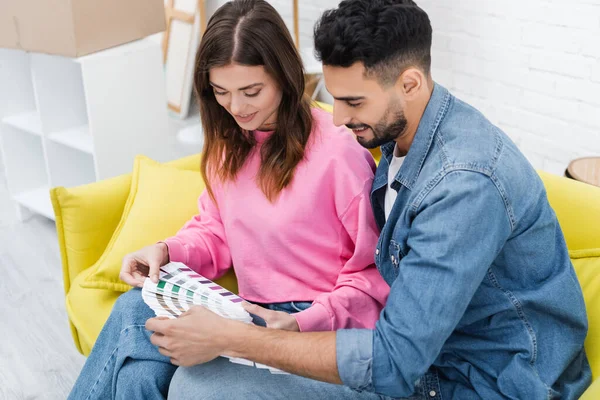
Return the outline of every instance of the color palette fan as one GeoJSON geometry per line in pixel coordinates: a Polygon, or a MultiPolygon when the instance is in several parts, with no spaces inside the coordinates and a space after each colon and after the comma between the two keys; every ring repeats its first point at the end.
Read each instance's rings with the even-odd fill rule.
{"type": "MultiPolygon", "coordinates": [[[[194,306],[199,305],[203,306],[223,317],[247,323],[252,323],[252,317],[242,306],[243,299],[192,270],[184,264],[174,262],[161,267],[158,284],[146,278],[142,291],[143,300],[153,310],[157,316],[164,316],[170,318],[176,318],[194,306]]],[[[225,357],[234,363],[266,369],[275,374],[287,374],[281,370],[247,360],[238,358],[225,357]]]]}
{"type": "Polygon", "coordinates": [[[174,262],[161,267],[158,283],[154,283],[150,279],[146,279],[142,290],[143,299],[155,312],[157,316],[165,316],[171,318],[177,317],[195,305],[203,306],[223,317],[248,323],[252,321],[251,316],[242,306],[243,299],[192,270],[183,264],[174,262]]]}

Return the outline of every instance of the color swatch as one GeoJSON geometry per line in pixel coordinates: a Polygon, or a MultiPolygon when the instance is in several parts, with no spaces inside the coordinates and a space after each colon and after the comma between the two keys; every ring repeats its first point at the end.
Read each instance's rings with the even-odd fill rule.
{"type": "MultiPolygon", "coordinates": [[[[154,283],[147,277],[142,288],[142,297],[146,304],[154,311],[156,315],[171,318],[176,318],[194,306],[202,306],[225,318],[252,324],[252,317],[242,306],[243,299],[210,280],[197,273],[182,263],[173,262],[161,267],[158,283],[154,283]]],[[[227,357],[233,363],[264,368],[275,374],[286,374],[286,372],[244,359],[227,357]]]]}
{"type": "Polygon", "coordinates": [[[146,303],[154,310],[157,315],[166,316],[170,318],[175,318],[195,305],[203,306],[223,317],[249,323],[253,320],[242,306],[243,299],[192,270],[188,267],[181,263],[170,263],[160,268],[159,283],[154,283],[149,279],[145,279],[142,295],[146,303]]]}

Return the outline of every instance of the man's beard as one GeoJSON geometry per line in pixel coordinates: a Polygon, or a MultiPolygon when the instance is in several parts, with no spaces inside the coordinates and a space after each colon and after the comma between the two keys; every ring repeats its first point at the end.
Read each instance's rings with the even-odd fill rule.
{"type": "Polygon", "coordinates": [[[353,129],[369,128],[373,133],[373,137],[370,141],[363,137],[358,136],[357,139],[362,146],[369,149],[373,149],[381,146],[396,139],[403,134],[407,125],[407,121],[402,110],[397,111],[394,115],[394,119],[389,125],[386,121],[391,113],[390,106],[380,121],[376,124],[374,128],[368,125],[350,124],[346,125],[348,128],[353,129]]]}

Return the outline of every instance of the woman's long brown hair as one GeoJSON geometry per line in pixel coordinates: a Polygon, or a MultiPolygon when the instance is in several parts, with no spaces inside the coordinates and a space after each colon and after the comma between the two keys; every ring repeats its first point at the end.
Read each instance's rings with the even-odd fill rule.
{"type": "Polygon", "coordinates": [[[261,164],[256,183],[270,201],[274,201],[282,190],[292,182],[296,167],[303,158],[312,127],[310,101],[304,93],[305,85],[302,61],[284,22],[276,10],[264,0],[234,0],[220,7],[209,21],[196,57],[194,86],[199,102],[204,135],[204,145],[201,163],[201,172],[210,195],[214,198],[210,180],[216,178],[222,181],[234,180],[256,144],[253,135],[241,129],[234,119],[217,101],[209,81],[209,69],[234,63],[250,66],[263,66],[282,91],[282,99],[278,110],[275,130],[261,147],[261,164]]]}

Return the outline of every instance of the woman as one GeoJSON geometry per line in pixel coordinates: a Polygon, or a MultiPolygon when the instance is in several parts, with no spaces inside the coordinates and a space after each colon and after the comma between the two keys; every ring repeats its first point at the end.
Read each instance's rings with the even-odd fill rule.
{"type": "MultiPolygon", "coordinates": [[[[369,194],[375,165],[370,154],[360,146],[346,129],[335,127],[329,114],[311,107],[305,94],[302,63],[285,24],[274,8],[263,0],[236,0],[222,6],[210,20],[197,55],[195,73],[195,90],[199,100],[205,137],[201,169],[208,190],[199,198],[199,213],[173,237],[125,257],[120,278],[130,285],[140,287],[147,276],[155,281],[160,267],[170,261],[180,261],[211,280],[220,277],[234,264],[241,296],[255,304],[247,309],[265,319],[268,328],[309,331],[373,326],[390,290],[373,265],[373,254],[378,236],[369,202],[369,194]]],[[[138,290],[131,290],[119,298],[95,345],[71,394],[71,398],[161,398],[166,396],[170,380],[176,367],[149,342],[150,333],[144,329],[145,321],[154,315],[144,303],[138,290]]]]}

